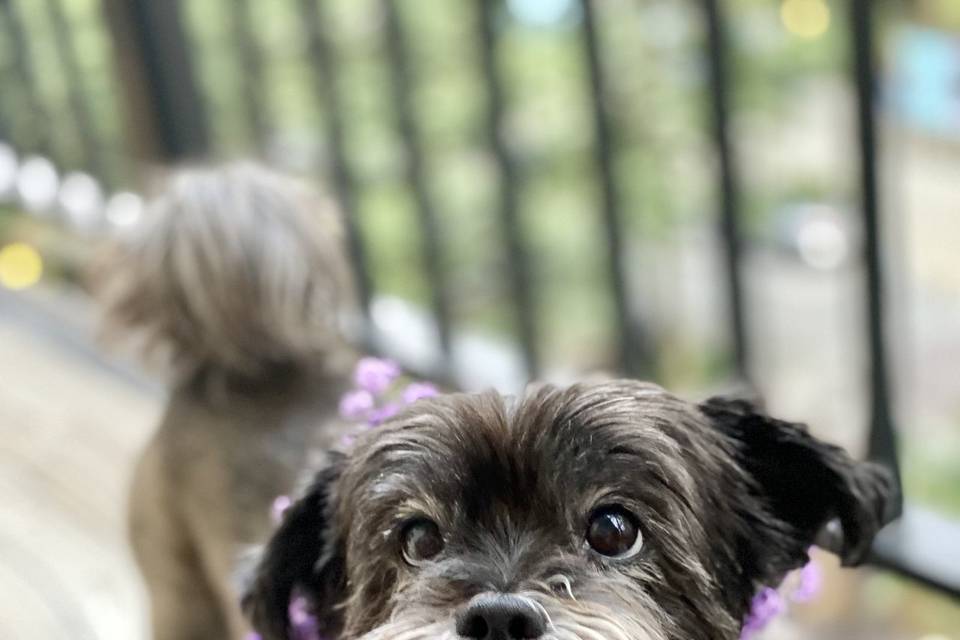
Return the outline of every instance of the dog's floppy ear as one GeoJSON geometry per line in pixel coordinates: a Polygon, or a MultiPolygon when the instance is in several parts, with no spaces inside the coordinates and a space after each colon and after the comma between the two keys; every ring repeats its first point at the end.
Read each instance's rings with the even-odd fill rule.
{"type": "Polygon", "coordinates": [[[333,538],[336,534],[332,523],[333,491],[343,463],[343,457],[338,455],[322,470],[318,472],[302,497],[288,508],[280,525],[266,546],[259,560],[256,572],[242,600],[243,611],[264,640],[287,640],[289,636],[289,614],[291,599],[296,595],[304,595],[309,602],[311,611],[317,616],[321,631],[325,632],[337,628],[335,606],[342,597],[345,582],[342,546],[333,538]]]}
{"type": "Polygon", "coordinates": [[[752,479],[761,501],[769,510],[774,521],[771,529],[783,563],[800,565],[806,556],[806,551],[828,523],[838,520],[842,528],[842,542],[834,550],[845,565],[855,565],[865,560],[876,532],[900,514],[900,496],[896,481],[888,469],[875,463],[855,461],[842,449],[813,438],[804,425],[777,420],[760,412],[749,402],[737,399],[713,398],[700,405],[700,409],[731,442],[737,462],[752,479]]]}

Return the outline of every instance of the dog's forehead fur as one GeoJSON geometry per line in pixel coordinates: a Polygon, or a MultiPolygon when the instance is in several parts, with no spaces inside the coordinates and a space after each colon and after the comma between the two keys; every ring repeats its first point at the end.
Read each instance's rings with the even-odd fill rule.
{"type": "MultiPolygon", "coordinates": [[[[510,513],[513,518],[545,516],[551,522],[531,523],[558,526],[557,516],[580,516],[605,500],[634,503],[636,507],[667,507],[665,496],[696,511],[703,497],[697,479],[714,478],[728,460],[723,442],[696,408],[654,385],[619,381],[598,385],[577,385],[564,389],[542,386],[515,400],[494,393],[450,395],[423,403],[362,441],[343,475],[340,492],[371,507],[378,505],[391,511],[390,517],[403,518],[419,513],[455,526],[459,519],[478,523],[498,512],[510,513]]],[[[346,516],[373,515],[345,506],[346,516]]]]}

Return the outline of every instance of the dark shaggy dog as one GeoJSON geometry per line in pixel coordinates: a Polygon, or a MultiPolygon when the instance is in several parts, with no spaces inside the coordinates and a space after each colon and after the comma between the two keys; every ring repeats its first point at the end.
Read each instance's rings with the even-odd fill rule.
{"type": "Polygon", "coordinates": [[[286,639],[288,602],[297,591],[309,599],[328,637],[373,640],[549,638],[559,640],[735,640],[754,594],[761,585],[776,585],[788,571],[802,565],[820,530],[835,518],[842,524],[843,542],[837,551],[846,565],[863,561],[875,534],[898,510],[898,497],[890,475],[880,466],[854,461],[841,450],[812,438],[802,426],[769,418],[740,401],[715,399],[699,405],[687,403],[648,383],[617,381],[560,388],[539,386],[514,402],[496,394],[452,395],[422,402],[359,441],[350,454],[335,456],[291,510],[266,548],[245,604],[255,626],[268,640],[286,639]]]}
{"type": "Polygon", "coordinates": [[[194,169],[178,173],[149,208],[144,220],[99,266],[98,290],[105,301],[110,335],[136,333],[170,373],[170,394],[162,421],[137,467],[130,502],[130,538],[149,591],[154,640],[239,640],[247,634],[232,579],[240,552],[270,535],[270,503],[280,494],[288,493],[309,461],[309,453],[332,445],[338,434],[337,405],[355,361],[340,335],[337,316],[348,293],[339,225],[329,206],[298,184],[247,163],[214,169],[194,169]]]}

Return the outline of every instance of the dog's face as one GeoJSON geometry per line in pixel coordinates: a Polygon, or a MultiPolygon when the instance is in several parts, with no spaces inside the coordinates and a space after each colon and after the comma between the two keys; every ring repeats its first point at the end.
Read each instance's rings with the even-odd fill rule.
{"type": "Polygon", "coordinates": [[[808,548],[826,522],[838,517],[845,533],[840,555],[850,564],[861,560],[877,530],[896,512],[897,502],[891,477],[880,467],[853,461],[840,450],[811,438],[802,427],[761,416],[743,402],[713,400],[698,406],[681,401],[653,385],[622,381],[558,388],[542,387],[511,403],[496,394],[452,395],[421,402],[360,441],[349,456],[334,459],[290,512],[266,550],[245,606],[266,640],[286,638],[288,602],[294,589],[308,596],[328,636],[372,640],[552,638],[558,640],[682,640],[736,638],[751,598],[761,584],[776,585],[786,572],[805,563],[808,548]]]}

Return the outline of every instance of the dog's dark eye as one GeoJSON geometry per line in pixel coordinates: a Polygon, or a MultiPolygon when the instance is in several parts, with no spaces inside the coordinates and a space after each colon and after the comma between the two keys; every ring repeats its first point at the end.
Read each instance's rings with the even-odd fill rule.
{"type": "Polygon", "coordinates": [[[642,545],[642,538],[634,516],[624,508],[617,506],[601,507],[593,513],[587,530],[586,541],[590,548],[601,555],[613,558],[626,558],[636,554],[642,545]]]}
{"type": "Polygon", "coordinates": [[[403,558],[410,565],[417,566],[439,554],[444,549],[444,542],[437,524],[430,520],[420,519],[407,524],[403,531],[401,541],[403,558]]]}

